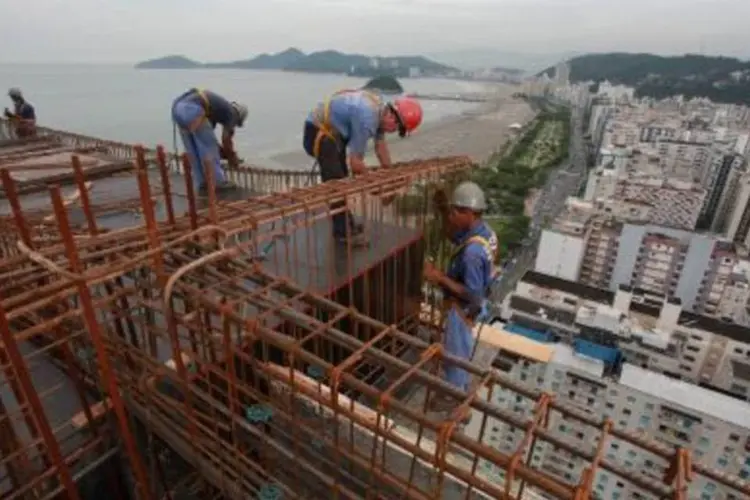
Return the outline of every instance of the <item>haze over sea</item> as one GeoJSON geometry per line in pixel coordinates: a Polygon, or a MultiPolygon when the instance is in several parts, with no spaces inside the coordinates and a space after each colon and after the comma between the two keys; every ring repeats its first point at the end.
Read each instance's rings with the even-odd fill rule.
{"type": "MultiPolygon", "coordinates": [[[[171,104],[174,98],[191,87],[209,88],[230,99],[246,103],[250,110],[249,121],[237,136],[237,148],[241,156],[252,158],[264,158],[280,153],[300,149],[303,122],[310,108],[336,90],[361,86],[367,80],[337,75],[245,70],[137,70],[129,66],[67,65],[0,65],[0,88],[3,92],[11,86],[21,87],[30,102],[37,108],[38,124],[98,137],[150,146],[160,143],[172,150],[173,132],[170,117],[171,104]]],[[[478,83],[436,79],[405,79],[401,82],[407,92],[432,93],[451,93],[482,91],[483,85],[478,83]]],[[[425,122],[429,123],[471,109],[474,105],[448,101],[424,101],[425,122]]],[[[2,107],[11,105],[6,97],[2,107]]]]}

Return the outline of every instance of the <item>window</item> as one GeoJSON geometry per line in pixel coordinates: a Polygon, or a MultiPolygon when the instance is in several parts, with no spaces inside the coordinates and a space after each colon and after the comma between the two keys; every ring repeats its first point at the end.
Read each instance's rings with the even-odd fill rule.
{"type": "Polygon", "coordinates": [[[649,425],[650,421],[650,417],[645,415],[644,415],[640,417],[640,423],[642,426],[646,426],[649,425]]]}
{"type": "Polygon", "coordinates": [[[727,466],[728,464],[728,460],[724,457],[721,458],[717,460],[717,464],[718,466],[723,468],[727,466]]]}
{"type": "Polygon", "coordinates": [[[637,400],[636,399],[634,396],[628,396],[627,399],[628,402],[633,403],[637,400]]]}
{"type": "Polygon", "coordinates": [[[645,409],[648,410],[653,410],[654,406],[652,403],[646,403],[645,405],[645,409]]]}

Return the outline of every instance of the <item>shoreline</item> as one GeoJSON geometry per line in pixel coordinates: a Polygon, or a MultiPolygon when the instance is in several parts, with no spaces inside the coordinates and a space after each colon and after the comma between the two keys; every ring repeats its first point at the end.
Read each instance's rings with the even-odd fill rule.
{"type": "MultiPolygon", "coordinates": [[[[511,97],[511,91],[507,94],[456,115],[447,116],[420,128],[416,134],[403,140],[397,138],[388,140],[393,162],[398,162],[439,157],[467,155],[477,162],[482,162],[501,148],[512,134],[509,126],[514,123],[527,124],[536,114],[525,101],[511,97]]],[[[312,159],[301,150],[290,151],[251,160],[250,163],[268,168],[290,170],[305,170],[311,167],[312,159]]],[[[370,150],[365,158],[370,166],[376,160],[374,154],[370,150]]]]}

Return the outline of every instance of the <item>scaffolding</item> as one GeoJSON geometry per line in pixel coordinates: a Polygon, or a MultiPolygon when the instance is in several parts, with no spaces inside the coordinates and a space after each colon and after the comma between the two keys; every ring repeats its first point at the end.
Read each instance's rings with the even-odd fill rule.
{"type": "Polygon", "coordinates": [[[610,471],[654,498],[686,499],[690,480],[696,473],[750,496],[749,484],[693,462],[687,450],[668,448],[555,401],[554,396],[523,385],[490,368],[486,369],[443,352],[439,309],[424,306],[421,270],[425,258],[445,252],[438,199],[471,172],[472,162],[462,157],[411,162],[351,179],[307,185],[306,174],[264,174],[248,167],[230,173],[243,187],[235,200],[202,199],[193,191],[189,168],[178,170],[162,150],[129,149],[128,167],[104,174],[82,168],[80,144],[68,171],[30,183],[13,175],[6,144],[0,150],[4,203],[0,265],[0,499],[88,498],[132,490],[137,498],[242,498],[577,499],[595,498],[592,482],[597,470],[610,471]],[[613,439],[639,447],[671,466],[660,481],[606,460],[602,452],[613,439]],[[531,464],[533,450],[544,442],[588,462],[578,482],[570,483],[531,464]],[[331,236],[332,218],[349,210],[364,221],[371,242],[365,249],[335,243],[331,236]],[[503,421],[526,434],[514,455],[501,454],[484,435],[493,421],[503,421]],[[588,427],[599,437],[584,445],[568,441],[546,425],[555,412],[588,427]],[[535,405],[528,419],[492,404],[493,391],[510,390],[535,405]],[[446,362],[465,368],[474,379],[468,394],[444,382],[439,373],[446,362]],[[429,412],[427,400],[435,394],[457,401],[456,410],[447,417],[429,412]],[[461,431],[459,424],[468,415],[481,424],[474,435],[461,431]],[[85,481],[92,469],[101,472],[91,485],[85,481]]]}

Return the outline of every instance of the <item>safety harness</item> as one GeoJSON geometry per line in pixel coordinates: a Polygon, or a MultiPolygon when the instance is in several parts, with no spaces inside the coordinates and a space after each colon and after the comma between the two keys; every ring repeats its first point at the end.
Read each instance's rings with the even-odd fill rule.
{"type": "MultiPolygon", "coordinates": [[[[481,235],[473,235],[456,248],[452,253],[449,260],[449,269],[452,267],[455,260],[471,243],[478,243],[483,247],[487,253],[488,258],[491,264],[490,274],[493,278],[490,283],[494,281],[495,272],[494,259],[494,253],[489,240],[481,235]]],[[[456,298],[447,298],[444,305],[446,311],[454,307],[459,315],[469,326],[473,326],[474,319],[468,315],[456,298]]]]}
{"type": "Polygon", "coordinates": [[[321,107],[316,108],[313,117],[313,124],[318,128],[318,132],[315,138],[313,146],[313,154],[315,158],[319,158],[321,141],[325,138],[331,139],[338,145],[338,141],[340,133],[333,127],[330,119],[331,106],[333,99],[344,94],[357,92],[361,92],[370,102],[374,109],[380,110],[383,104],[381,98],[375,94],[366,90],[354,89],[347,89],[336,92],[326,99],[321,107]]]}
{"type": "Polygon", "coordinates": [[[210,102],[206,93],[205,90],[194,88],[184,96],[186,97],[192,93],[198,95],[203,105],[203,114],[199,116],[195,119],[189,124],[188,129],[191,133],[198,129],[208,117],[210,114],[210,108],[211,110],[210,102]]]}

